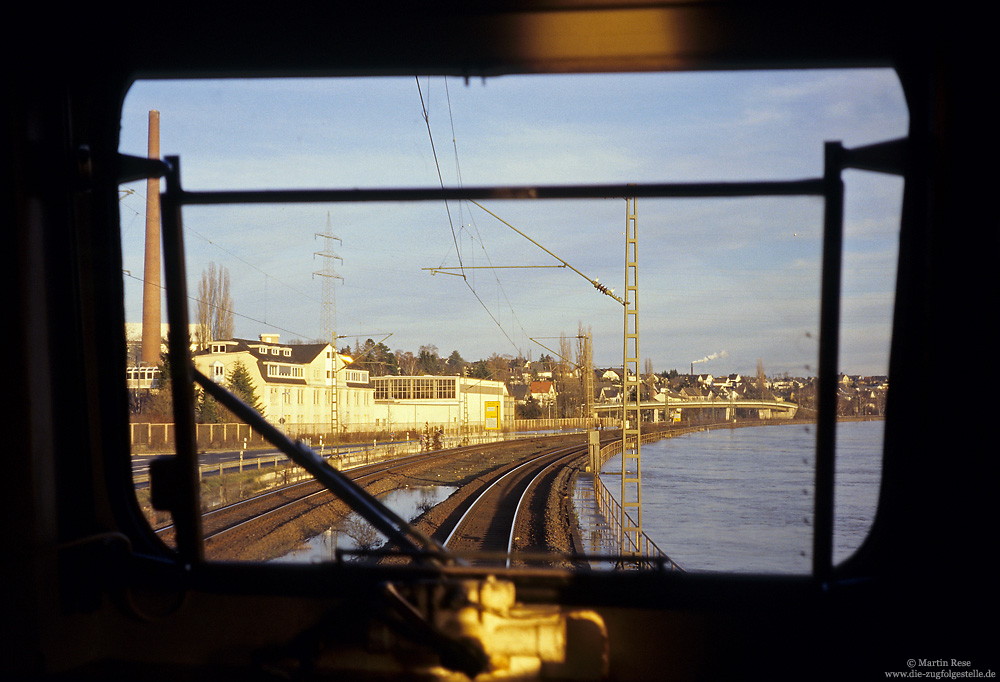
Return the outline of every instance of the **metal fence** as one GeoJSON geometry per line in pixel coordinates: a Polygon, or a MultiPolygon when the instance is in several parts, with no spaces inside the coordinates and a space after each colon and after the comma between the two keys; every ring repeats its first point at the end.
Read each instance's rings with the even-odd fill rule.
{"type": "MultiPolygon", "coordinates": [[[[605,485],[599,474],[605,463],[622,450],[622,442],[619,440],[600,449],[599,454],[599,461],[594,471],[594,489],[599,512],[610,526],[613,536],[621,541],[623,545],[618,549],[622,555],[634,555],[638,557],[636,563],[654,563],[670,570],[682,570],[644,531],[638,539],[631,533],[622,533],[622,507],[605,485]]],[[[650,432],[640,435],[640,442],[645,443],[653,442],[677,432],[650,432]]],[[[635,520],[626,511],[625,515],[633,526],[635,520]]]]}
{"type": "MultiPolygon", "coordinates": [[[[506,439],[522,433],[583,430],[599,423],[602,428],[614,428],[621,423],[618,419],[602,418],[597,420],[579,419],[550,419],[516,420],[505,423],[503,430],[487,430],[479,426],[461,428],[432,424],[427,425],[432,429],[442,428],[445,440],[452,442],[488,442],[498,434],[505,434],[506,439]]],[[[199,450],[240,449],[268,447],[268,443],[247,424],[240,423],[196,424],[196,445],[199,450]]],[[[131,449],[135,453],[162,452],[173,450],[175,443],[174,425],[170,423],[131,423],[130,428],[131,449]]],[[[282,429],[290,438],[306,440],[318,448],[321,441],[327,447],[338,439],[331,438],[329,424],[302,423],[282,425],[282,429]]],[[[373,426],[368,432],[362,429],[340,435],[339,440],[355,442],[366,436],[375,436],[380,441],[418,439],[423,429],[396,429],[391,433],[384,428],[377,429],[373,426]]]]}
{"type": "MultiPolygon", "coordinates": [[[[229,448],[233,449],[263,447],[270,445],[246,423],[227,423],[225,424],[196,424],[197,447],[201,450],[229,448]]],[[[130,423],[130,436],[132,452],[155,452],[172,450],[175,445],[175,429],[173,423],[130,423]]]]}
{"type": "MultiPolygon", "coordinates": [[[[198,445],[201,450],[207,445],[223,446],[228,445],[241,451],[239,459],[199,466],[199,479],[207,475],[240,473],[244,471],[289,464],[288,458],[283,454],[256,455],[252,452],[243,452],[249,445],[272,447],[258,435],[254,434],[246,424],[199,424],[198,429],[198,445]]],[[[431,441],[422,442],[418,437],[366,442],[336,443],[306,437],[302,440],[336,469],[343,470],[390,460],[428,450],[431,441]]],[[[481,431],[477,433],[445,435],[439,439],[441,449],[535,437],[537,432],[481,431]]],[[[172,449],[173,424],[133,424],[133,438],[138,434],[141,438],[138,444],[160,450],[172,449]]],[[[138,473],[132,477],[136,484],[148,483],[148,474],[138,473]]],[[[297,479],[293,466],[287,475],[289,481],[297,479]]],[[[133,440],[133,453],[137,444],[133,440]]]]}

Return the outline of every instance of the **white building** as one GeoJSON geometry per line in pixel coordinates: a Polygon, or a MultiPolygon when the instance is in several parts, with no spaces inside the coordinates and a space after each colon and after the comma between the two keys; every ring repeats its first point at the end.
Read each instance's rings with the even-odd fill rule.
{"type": "Polygon", "coordinates": [[[542,407],[547,407],[555,405],[557,394],[555,390],[554,382],[550,381],[533,381],[530,385],[529,390],[530,394],[538,403],[542,407]]]}
{"type": "Polygon", "coordinates": [[[240,363],[247,369],[254,383],[256,394],[268,421],[281,426],[291,433],[329,433],[336,423],[340,432],[366,430],[374,423],[374,393],[367,371],[350,369],[350,358],[335,352],[330,344],[281,344],[278,334],[261,334],[259,340],[235,339],[213,341],[204,349],[193,354],[194,366],[203,374],[225,385],[235,367],[240,363]]]}
{"type": "MultiPolygon", "coordinates": [[[[139,360],[141,353],[142,323],[135,323],[125,322],[125,331],[128,360],[130,367],[138,367],[139,360]]],[[[167,352],[167,345],[166,341],[169,333],[169,324],[165,323],[160,323],[160,336],[161,340],[160,353],[167,352]]],[[[191,350],[194,351],[197,347],[194,341],[197,332],[198,324],[189,324],[189,337],[191,340],[191,350]]]]}
{"type": "Polygon", "coordinates": [[[422,430],[426,425],[432,428],[444,428],[449,432],[458,432],[464,424],[473,430],[502,428],[514,419],[514,401],[503,382],[456,376],[382,376],[372,378],[375,392],[375,429],[398,432],[422,430]]]}

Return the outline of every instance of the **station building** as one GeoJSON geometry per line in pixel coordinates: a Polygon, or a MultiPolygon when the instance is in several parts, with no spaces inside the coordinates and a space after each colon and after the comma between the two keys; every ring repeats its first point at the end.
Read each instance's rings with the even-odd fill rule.
{"type": "Polygon", "coordinates": [[[393,432],[420,431],[426,427],[443,428],[449,433],[458,433],[465,427],[475,430],[499,430],[511,425],[514,418],[514,401],[503,382],[485,380],[459,376],[382,376],[373,378],[375,409],[375,429],[393,432]]]}

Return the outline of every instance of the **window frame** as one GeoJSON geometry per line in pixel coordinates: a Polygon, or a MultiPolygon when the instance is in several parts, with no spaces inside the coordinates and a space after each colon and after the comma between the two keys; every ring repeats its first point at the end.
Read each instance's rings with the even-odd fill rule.
{"type": "MultiPolygon", "coordinates": [[[[813,535],[813,561],[810,579],[826,582],[834,572],[833,551],[835,437],[842,263],[844,195],[843,171],[850,169],[873,170],[902,175],[908,139],[903,138],[847,150],[839,141],[824,144],[824,171],[822,176],[803,180],[675,183],[647,183],[618,185],[502,186],[438,188],[188,191],[182,188],[179,157],[169,156],[155,166],[167,182],[161,203],[168,319],[171,328],[188,329],[187,298],[181,212],[186,205],[368,202],[478,200],[500,197],[517,200],[624,198],[711,198],[777,196],[817,196],[824,200],[824,220],[820,303],[819,380],[813,535]]],[[[178,522],[178,550],[189,562],[202,559],[197,484],[191,476],[184,477],[189,482],[180,492],[178,506],[185,508],[178,522]]],[[[197,459],[193,436],[193,418],[186,418],[191,406],[185,391],[175,392],[175,410],[177,429],[177,465],[195,470],[197,459]]],[[[192,384],[189,344],[184,334],[172,337],[168,345],[174,386],[192,384]]],[[[415,396],[411,377],[409,389],[415,396]]]]}

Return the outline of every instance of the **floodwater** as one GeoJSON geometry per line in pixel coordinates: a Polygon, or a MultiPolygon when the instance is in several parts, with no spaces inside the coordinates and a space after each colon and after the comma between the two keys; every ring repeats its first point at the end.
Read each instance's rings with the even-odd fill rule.
{"type": "MultiPolygon", "coordinates": [[[[711,430],[663,440],[642,447],[642,492],[643,528],[653,541],[686,571],[708,571],[805,574],[811,571],[815,426],[810,424],[711,430]]],[[[839,423],[837,433],[834,544],[834,562],[844,561],[860,546],[873,522],[880,486],[883,421],[839,423]]],[[[588,546],[587,553],[614,553],[614,544],[606,525],[593,509],[592,482],[581,476],[576,493],[576,507],[588,546]]],[[[620,495],[620,458],[613,458],[603,468],[602,479],[614,497],[620,495]]]]}
{"type": "MultiPolygon", "coordinates": [[[[357,549],[360,541],[367,544],[373,549],[380,547],[386,539],[352,513],[345,521],[307,540],[302,547],[273,561],[303,563],[329,561],[335,560],[335,554],[338,549],[345,550],[357,549]]],[[[421,486],[393,490],[378,499],[386,506],[406,521],[412,521],[428,509],[448,498],[457,488],[450,486],[421,486]]]]}

